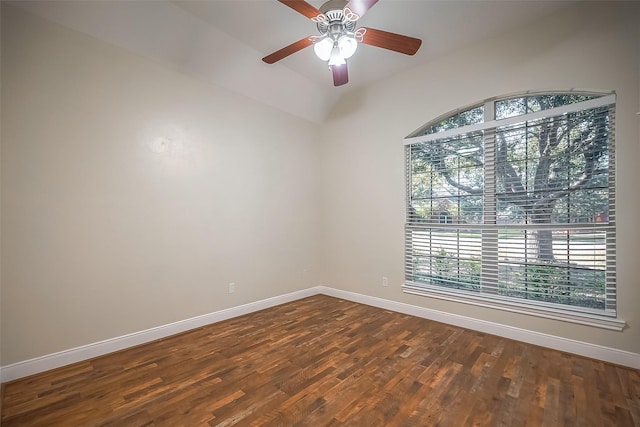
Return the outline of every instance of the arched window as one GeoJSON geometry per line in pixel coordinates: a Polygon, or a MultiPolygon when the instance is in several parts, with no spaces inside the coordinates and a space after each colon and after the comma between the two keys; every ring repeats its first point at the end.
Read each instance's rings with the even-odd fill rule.
{"type": "Polygon", "coordinates": [[[621,330],[623,323],[616,318],[615,217],[615,163],[614,148],[615,94],[571,93],[528,94],[490,100],[449,114],[432,121],[406,138],[407,209],[405,250],[406,270],[405,292],[500,308],[621,330]]]}

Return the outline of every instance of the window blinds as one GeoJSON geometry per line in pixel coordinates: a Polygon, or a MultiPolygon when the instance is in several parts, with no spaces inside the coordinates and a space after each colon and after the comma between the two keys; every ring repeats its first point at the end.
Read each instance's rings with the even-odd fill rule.
{"type": "MultiPolygon", "coordinates": [[[[407,183],[407,214],[405,230],[405,274],[407,287],[431,288],[475,295],[485,298],[615,316],[615,155],[614,146],[615,96],[611,95],[523,114],[508,114],[509,105],[501,106],[504,118],[424,134],[405,139],[407,183]]],[[[483,107],[495,109],[495,101],[483,107]]]]}

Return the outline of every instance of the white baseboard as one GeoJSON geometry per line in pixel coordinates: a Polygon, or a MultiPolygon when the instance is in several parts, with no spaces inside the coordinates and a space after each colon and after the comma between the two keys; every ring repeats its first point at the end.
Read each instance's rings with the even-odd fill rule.
{"type": "Polygon", "coordinates": [[[485,321],[426,308],[356,293],[323,286],[318,286],[246,304],[130,334],[82,346],[0,367],[0,383],[10,381],[135,346],[206,325],[257,311],[317,294],[322,294],[398,312],[529,343],[625,366],[640,369],[640,354],[596,345],[485,321]]]}
{"type": "Polygon", "coordinates": [[[319,290],[314,287],[226,309],[137,332],[35,358],[0,367],[0,379],[2,383],[60,367],[156,340],[203,326],[289,302],[318,294],[319,290]]]}
{"type": "Polygon", "coordinates": [[[472,318],[412,305],[370,296],[323,286],[318,286],[319,293],[351,301],[369,305],[465,328],[545,347],[633,368],[640,369],[640,354],[569,339],[472,318]]]}

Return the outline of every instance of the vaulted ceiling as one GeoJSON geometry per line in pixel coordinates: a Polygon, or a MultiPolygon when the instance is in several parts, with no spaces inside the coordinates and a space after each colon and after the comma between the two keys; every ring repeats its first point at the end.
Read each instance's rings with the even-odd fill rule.
{"type": "MultiPolygon", "coordinates": [[[[415,56],[407,56],[383,49],[362,45],[348,62],[350,82],[345,86],[333,87],[331,74],[325,63],[316,58],[311,48],[296,53],[273,65],[262,63],[262,57],[308,35],[318,34],[315,24],[276,0],[142,1],[16,1],[11,4],[50,20],[146,57],[209,82],[243,94],[259,101],[314,122],[322,122],[339,98],[371,85],[383,84],[385,80],[410,68],[425,64],[449,52],[512,31],[566,7],[570,2],[530,0],[499,1],[425,0],[381,0],[358,22],[358,26],[365,26],[403,34],[422,39],[423,45],[415,56]]],[[[324,1],[308,0],[313,5],[319,8],[324,1]]]]}

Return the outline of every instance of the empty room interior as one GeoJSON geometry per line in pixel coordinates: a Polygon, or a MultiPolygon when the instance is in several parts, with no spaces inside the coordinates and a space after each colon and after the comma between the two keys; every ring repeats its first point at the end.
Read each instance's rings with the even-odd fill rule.
{"type": "Polygon", "coordinates": [[[640,2],[594,1],[335,0],[85,1],[1,1],[0,379],[2,383],[2,426],[168,425],[397,426],[529,425],[640,426],[640,149],[640,2]]]}

